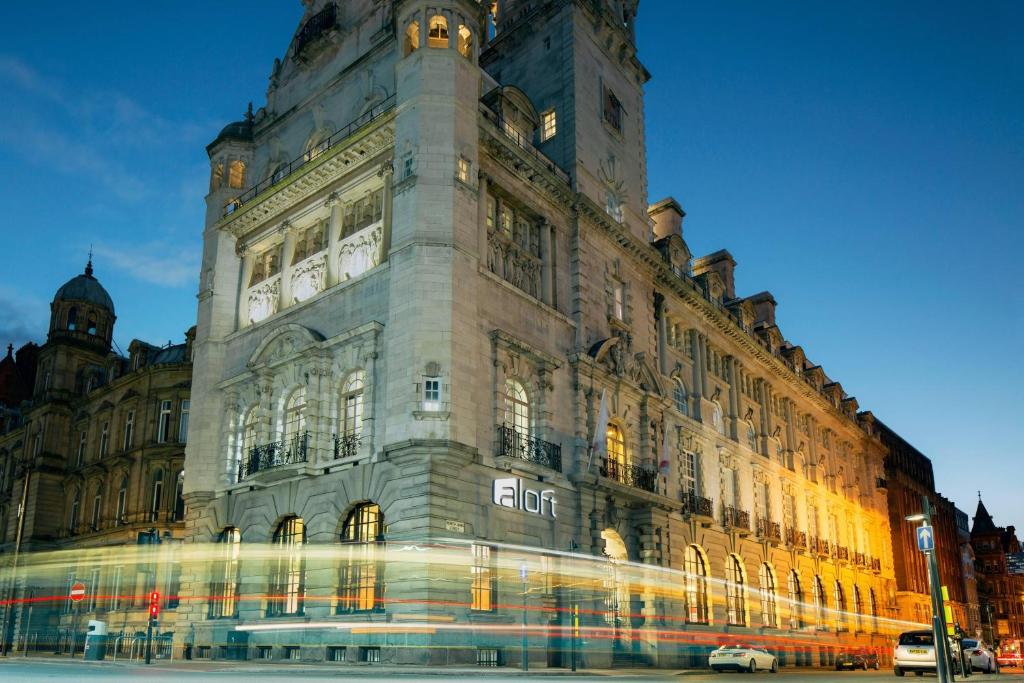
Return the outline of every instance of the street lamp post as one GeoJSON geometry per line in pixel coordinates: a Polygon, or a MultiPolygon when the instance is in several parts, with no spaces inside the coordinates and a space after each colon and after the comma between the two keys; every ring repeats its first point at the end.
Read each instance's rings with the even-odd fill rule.
{"type": "MultiPolygon", "coordinates": [[[[948,643],[946,635],[944,612],[941,591],[941,585],[935,553],[934,531],[924,533],[925,537],[931,535],[931,548],[922,548],[927,560],[932,608],[932,626],[936,658],[936,674],[940,683],[947,683],[951,680],[948,666],[949,662],[948,643]]],[[[925,494],[922,498],[922,512],[919,514],[907,516],[906,521],[922,522],[921,528],[934,529],[931,523],[932,507],[929,499],[925,494]]]]}

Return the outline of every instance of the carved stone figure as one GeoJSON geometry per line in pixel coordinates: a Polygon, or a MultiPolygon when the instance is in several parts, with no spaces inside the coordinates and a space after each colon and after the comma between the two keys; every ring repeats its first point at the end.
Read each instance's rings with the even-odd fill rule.
{"type": "Polygon", "coordinates": [[[255,323],[274,315],[278,310],[280,295],[280,278],[277,277],[250,290],[249,295],[249,323],[255,323]]]}

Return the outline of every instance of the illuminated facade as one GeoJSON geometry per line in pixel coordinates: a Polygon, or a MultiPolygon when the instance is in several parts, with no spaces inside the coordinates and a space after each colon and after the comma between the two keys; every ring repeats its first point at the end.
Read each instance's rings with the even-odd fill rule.
{"type": "Polygon", "coordinates": [[[114,305],[93,273],[91,261],[84,272],[63,285],[53,298],[47,342],[31,355],[35,366],[22,372],[35,378],[18,405],[8,405],[8,419],[0,436],[0,569],[8,570],[19,555],[23,564],[34,554],[60,550],[86,550],[62,570],[59,585],[41,584],[35,572],[22,571],[12,592],[9,574],[0,571],[0,600],[58,596],[0,612],[5,628],[5,642],[43,649],[71,649],[71,639],[59,641],[62,633],[75,633],[80,647],[87,619],[107,620],[112,634],[144,627],[146,616],[145,593],[154,587],[171,596],[178,594],[175,563],[122,566],[106,561],[103,550],[153,540],[152,554],[170,560],[174,549],[183,539],[184,513],[182,469],[189,411],[191,330],[185,343],[159,348],[134,339],[127,357],[113,351],[114,305]],[[65,599],[73,582],[86,584],[86,597],[76,605],[65,599]]]}
{"type": "Polygon", "coordinates": [[[659,643],[650,626],[662,623],[690,636],[725,631],[807,642],[786,654],[786,664],[827,663],[831,652],[850,643],[889,646],[877,623],[896,616],[894,572],[883,478],[884,447],[856,401],[780,333],[771,294],[737,295],[728,251],[695,258],[682,237],[683,210],[673,199],[648,204],[642,88],[649,76],[636,56],[633,28],[637,2],[410,0],[337,3],[311,0],[284,58],[274,62],[266,104],[225,129],[207,149],[211,159],[185,487],[189,541],[218,543],[224,557],[211,569],[186,569],[181,586],[198,653],[221,656],[408,662],[516,661],[518,637],[504,635],[526,588],[532,625],[547,630],[530,638],[533,665],[566,666],[566,629],[575,597],[562,581],[551,581],[568,551],[606,559],[600,597],[582,605],[584,625],[603,627],[584,655],[588,667],[635,663],[677,666],[700,662],[707,645],[692,638],[659,643]],[[463,548],[460,571],[443,579],[379,561],[386,554],[440,546],[463,548]],[[669,585],[631,583],[624,561],[681,572],[669,585]],[[506,544],[547,548],[540,578],[506,544]],[[472,647],[447,638],[439,625],[472,624],[481,634],[472,647]],[[269,544],[277,551],[266,564],[237,559],[246,544],[269,544]],[[314,557],[323,544],[343,551],[341,566],[314,557]],[[416,624],[397,640],[377,625],[416,624]]]}
{"type": "Polygon", "coordinates": [[[981,634],[990,643],[1011,640],[1024,641],[1024,574],[1009,574],[1007,555],[1023,552],[1014,526],[997,527],[980,498],[971,529],[971,543],[976,557],[977,587],[981,610],[981,634]]]}

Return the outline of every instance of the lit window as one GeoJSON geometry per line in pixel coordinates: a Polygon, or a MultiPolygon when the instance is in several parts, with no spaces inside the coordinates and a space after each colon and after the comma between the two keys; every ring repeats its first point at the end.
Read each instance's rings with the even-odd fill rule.
{"type": "Polygon", "coordinates": [[[240,533],[238,529],[233,527],[227,527],[221,533],[217,542],[224,548],[217,554],[221,557],[214,566],[212,573],[211,599],[209,605],[209,618],[236,617],[238,602],[237,591],[240,548],[240,533]]]}
{"type": "Polygon", "coordinates": [[[245,163],[240,160],[234,160],[229,164],[228,171],[228,184],[231,189],[240,189],[244,187],[245,179],[245,163]]]}
{"type": "Polygon", "coordinates": [[[625,320],[624,314],[625,308],[625,293],[624,284],[618,280],[613,283],[613,317],[618,320],[623,321],[625,320]]]}
{"type": "Polygon", "coordinates": [[[691,545],[686,548],[685,555],[685,594],[686,604],[685,613],[687,621],[691,623],[707,623],[709,617],[707,583],[707,570],[703,555],[696,546],[691,545]]]}
{"type": "Polygon", "coordinates": [[[475,611],[493,611],[496,607],[497,580],[495,566],[496,550],[489,546],[480,544],[472,544],[473,562],[471,566],[471,609],[475,611]]]}
{"type": "Polygon", "coordinates": [[[339,600],[336,613],[378,611],[383,610],[383,566],[378,559],[378,547],[383,543],[384,525],[380,507],[373,503],[364,503],[357,506],[348,516],[342,529],[341,542],[346,545],[346,556],[342,560],[339,579],[339,600]]]}
{"type": "Polygon", "coordinates": [[[557,132],[557,121],[555,109],[551,109],[541,114],[541,143],[554,137],[557,132]]]}
{"type": "Polygon", "coordinates": [[[763,626],[770,628],[774,628],[778,627],[776,593],[776,589],[774,573],[771,568],[767,563],[762,563],[759,572],[759,579],[761,595],[761,600],[762,622],[763,626]]]}
{"type": "Polygon", "coordinates": [[[733,625],[745,625],[745,616],[746,612],[744,579],[742,562],[736,555],[728,555],[726,562],[726,583],[725,587],[726,599],[727,623],[733,625]]]}
{"type": "Polygon", "coordinates": [[[459,157],[457,164],[457,177],[459,181],[468,184],[470,179],[470,161],[464,157],[459,157]]]}
{"type": "Polygon", "coordinates": [[[364,383],[364,373],[360,371],[352,374],[344,386],[342,396],[342,426],[341,433],[348,437],[359,437],[361,433],[364,405],[363,399],[364,383]]]}
{"type": "Polygon", "coordinates": [[[440,15],[435,15],[430,19],[428,37],[428,46],[432,48],[447,48],[449,45],[448,25],[445,17],[440,15]]]}
{"type": "Polygon", "coordinates": [[[511,428],[523,438],[528,438],[530,434],[530,425],[529,404],[526,392],[522,385],[514,380],[509,379],[505,384],[505,409],[504,422],[505,426],[511,428]]]}
{"type": "Polygon", "coordinates": [[[272,544],[277,547],[276,562],[271,578],[267,612],[268,616],[301,614],[303,610],[304,592],[304,560],[302,552],[306,537],[303,519],[296,517],[289,517],[279,525],[273,536],[272,544]]]}
{"type": "Polygon", "coordinates": [[[606,431],[606,444],[607,456],[605,476],[617,481],[626,481],[627,474],[626,470],[627,458],[623,434],[620,428],[613,424],[609,424],[606,431]]]}

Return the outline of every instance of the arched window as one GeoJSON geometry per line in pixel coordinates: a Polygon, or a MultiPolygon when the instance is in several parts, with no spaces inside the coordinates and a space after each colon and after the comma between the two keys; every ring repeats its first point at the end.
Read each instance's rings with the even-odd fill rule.
{"type": "Polygon", "coordinates": [[[771,567],[766,563],[762,563],[759,569],[759,581],[761,596],[761,602],[762,622],[763,626],[771,628],[778,628],[778,623],[776,585],[774,573],[771,567]]]}
{"type": "Polygon", "coordinates": [[[91,530],[96,531],[100,530],[101,522],[102,498],[103,491],[101,485],[98,485],[93,498],[93,504],[91,524],[91,530]]]}
{"type": "Polygon", "coordinates": [[[68,524],[69,526],[69,533],[72,535],[76,534],[79,524],[80,492],[76,490],[72,499],[68,524]]]}
{"type": "Polygon", "coordinates": [[[530,408],[527,394],[523,386],[515,380],[509,378],[505,383],[504,425],[512,429],[523,438],[528,438],[530,434],[530,408]]]}
{"type": "Polygon", "coordinates": [[[383,546],[384,525],[380,507],[373,503],[364,503],[355,507],[348,516],[343,526],[340,541],[347,546],[340,570],[337,613],[383,611],[383,565],[378,555],[378,549],[383,546]]]}
{"type": "Polygon", "coordinates": [[[420,42],[420,25],[418,21],[412,21],[406,29],[403,44],[403,56],[407,56],[419,48],[420,42]]]}
{"type": "Polygon", "coordinates": [[[258,410],[256,406],[253,406],[244,414],[239,442],[240,446],[240,456],[243,458],[247,456],[251,450],[257,445],[258,429],[258,410]]]}
{"type": "Polygon", "coordinates": [[[447,48],[449,45],[449,37],[447,19],[441,15],[435,15],[429,20],[428,46],[432,48],[447,48]]]}
{"type": "Polygon", "coordinates": [[[473,35],[470,29],[465,25],[460,24],[459,27],[457,37],[457,47],[458,51],[463,57],[470,58],[472,57],[473,44],[473,35]]]}
{"type": "Polygon", "coordinates": [[[269,616],[302,614],[305,588],[303,548],[306,538],[303,519],[297,517],[288,517],[280,523],[273,536],[272,543],[275,547],[276,563],[272,570],[267,612],[269,616]]]}
{"type": "Polygon", "coordinates": [[[72,331],[76,330],[77,326],[77,311],[76,307],[72,307],[68,310],[67,317],[67,329],[72,331]]]}
{"type": "Polygon", "coordinates": [[[752,422],[748,422],[746,428],[747,445],[749,449],[755,452],[759,451],[757,443],[757,438],[756,431],[752,422]]]}
{"type": "Polygon", "coordinates": [[[172,521],[183,521],[185,517],[185,505],[183,497],[184,470],[179,470],[176,476],[175,483],[175,491],[173,517],[172,521]]]}
{"type": "Polygon", "coordinates": [[[609,424],[606,431],[606,447],[607,453],[606,476],[617,481],[626,481],[627,457],[623,433],[617,425],[609,424]]]}
{"type": "Polygon", "coordinates": [[[157,521],[159,515],[162,497],[163,487],[163,469],[158,469],[153,474],[151,491],[150,508],[150,521],[157,521]]]}
{"type": "Polygon", "coordinates": [[[863,615],[863,604],[861,592],[858,585],[854,585],[853,590],[853,608],[855,624],[855,632],[864,632],[862,617],[863,615]]]}
{"type": "Polygon", "coordinates": [[[363,371],[358,371],[351,374],[343,386],[341,402],[342,402],[342,434],[347,437],[353,437],[357,439],[361,436],[364,408],[364,381],[365,375],[363,371]]]}
{"type": "Polygon", "coordinates": [[[846,616],[847,607],[845,593],[839,579],[834,582],[834,599],[835,609],[837,613],[836,620],[837,618],[836,631],[847,631],[846,616]]]}
{"type": "Polygon", "coordinates": [[[826,599],[821,577],[816,575],[813,580],[812,595],[815,617],[815,626],[817,630],[827,630],[826,617],[826,599]]]}
{"type": "Polygon", "coordinates": [[[240,189],[244,187],[246,166],[244,162],[240,160],[235,160],[229,163],[228,172],[228,186],[233,189],[240,189]]]}
{"type": "Polygon", "coordinates": [[[677,378],[674,383],[673,392],[673,400],[676,408],[682,415],[689,415],[688,397],[685,386],[682,381],[677,378]]]}
{"type": "Polygon", "coordinates": [[[712,406],[712,427],[720,434],[725,434],[725,427],[721,405],[716,402],[712,406]]]}
{"type": "Polygon", "coordinates": [[[213,567],[211,573],[211,586],[208,618],[232,618],[237,616],[238,598],[238,584],[240,545],[240,531],[234,527],[226,527],[219,536],[218,543],[221,547],[218,553],[219,558],[213,567]]]}
{"type": "Polygon", "coordinates": [[[224,169],[223,163],[218,162],[213,164],[211,168],[210,190],[211,192],[219,189],[223,181],[224,169]]]}
{"type": "Polygon", "coordinates": [[[306,391],[304,387],[299,387],[290,394],[285,404],[283,419],[282,440],[287,441],[301,436],[305,431],[306,391]]]}
{"type": "Polygon", "coordinates": [[[118,492],[116,518],[116,523],[119,525],[126,523],[126,512],[128,485],[129,483],[127,475],[123,475],[121,479],[118,492]]]}
{"type": "Polygon", "coordinates": [[[97,335],[97,324],[94,318],[89,317],[87,325],[87,333],[91,335],[97,335]]]}
{"type": "Polygon", "coordinates": [[[708,623],[709,618],[707,587],[707,569],[703,554],[697,546],[691,545],[686,548],[684,564],[685,575],[684,579],[685,583],[686,618],[689,623],[708,623]]]}
{"type": "Polygon", "coordinates": [[[791,570],[788,579],[788,586],[787,584],[790,615],[790,628],[794,630],[799,630],[803,628],[802,610],[803,596],[802,589],[799,576],[796,570],[791,570]]]}
{"type": "Polygon", "coordinates": [[[735,555],[731,554],[727,557],[725,570],[726,580],[725,588],[726,598],[727,623],[733,625],[745,625],[746,608],[745,601],[745,584],[742,560],[735,555]]]}

